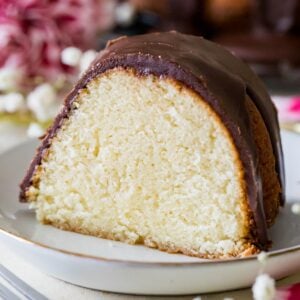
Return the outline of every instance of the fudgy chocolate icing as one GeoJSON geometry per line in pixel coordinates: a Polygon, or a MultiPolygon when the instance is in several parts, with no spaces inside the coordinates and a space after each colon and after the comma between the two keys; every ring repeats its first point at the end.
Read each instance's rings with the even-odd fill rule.
{"type": "MultiPolygon", "coordinates": [[[[125,37],[109,42],[105,50],[101,51],[96,59],[85,74],[66,98],[64,108],[55,120],[53,125],[48,131],[21,185],[20,201],[26,201],[26,191],[32,183],[35,168],[40,164],[44,153],[50,145],[53,138],[65,119],[74,108],[72,104],[80,90],[84,88],[90,80],[107,70],[118,67],[127,68],[133,68],[141,77],[150,74],[175,79],[196,92],[208,103],[219,116],[230,133],[239,153],[244,169],[250,208],[254,217],[253,236],[257,238],[257,246],[264,250],[268,243],[267,228],[263,205],[262,180],[259,170],[259,164],[257,151],[250,127],[250,122],[245,104],[246,96],[250,97],[254,102],[262,115],[270,136],[277,165],[276,166],[280,178],[282,189],[284,185],[284,171],[281,144],[276,110],[269,97],[262,83],[248,67],[223,48],[200,37],[181,34],[174,32],[156,33],[131,37],[125,37]]],[[[283,191],[281,200],[283,205],[283,191]]]]}

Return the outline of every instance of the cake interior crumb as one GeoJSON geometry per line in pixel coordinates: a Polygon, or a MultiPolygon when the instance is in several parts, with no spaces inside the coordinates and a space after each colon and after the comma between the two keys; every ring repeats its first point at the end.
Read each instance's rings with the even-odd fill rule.
{"type": "Polygon", "coordinates": [[[246,250],[249,229],[244,180],[236,150],[226,129],[213,110],[198,95],[170,79],[157,77],[153,75],[138,76],[129,70],[114,69],[92,80],[85,89],[80,92],[74,104],[76,108],[53,139],[48,155],[44,157],[37,186],[32,187],[35,197],[34,205],[37,210],[37,216],[40,221],[66,229],[127,242],[133,244],[141,243],[151,247],[165,248],[170,251],[189,249],[189,254],[196,255],[200,253],[209,256],[234,256],[246,250]]]}

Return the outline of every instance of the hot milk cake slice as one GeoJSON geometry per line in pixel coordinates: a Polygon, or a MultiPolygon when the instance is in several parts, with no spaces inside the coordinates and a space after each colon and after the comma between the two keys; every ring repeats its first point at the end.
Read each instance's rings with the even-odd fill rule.
{"type": "Polygon", "coordinates": [[[223,258],[248,256],[268,247],[267,229],[274,221],[283,200],[283,163],[277,113],[262,83],[247,66],[221,47],[200,37],[168,32],[121,38],[110,42],[97,58],[66,99],[64,107],[47,133],[21,185],[20,201],[30,202],[35,209],[39,221],[63,229],[133,244],[142,244],[170,252],[177,252],[205,258],[223,258]]]}

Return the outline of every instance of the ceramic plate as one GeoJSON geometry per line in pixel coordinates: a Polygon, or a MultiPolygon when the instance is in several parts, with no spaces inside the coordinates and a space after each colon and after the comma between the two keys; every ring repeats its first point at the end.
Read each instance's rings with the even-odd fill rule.
{"type": "MultiPolygon", "coordinates": [[[[134,246],[59,230],[49,226],[39,224],[35,218],[34,212],[28,209],[27,205],[18,203],[18,185],[34,153],[37,143],[32,141],[21,145],[0,156],[0,241],[9,245],[11,249],[34,265],[50,275],[68,282],[90,288],[122,293],[161,295],[195,294],[209,292],[214,292],[247,287],[251,285],[259,271],[260,266],[255,256],[242,259],[220,260],[206,260],[175,254],[170,254],[141,246],[134,246]]],[[[300,270],[300,217],[291,213],[291,206],[293,202],[300,201],[300,136],[290,132],[283,132],[282,134],[286,166],[287,188],[287,202],[271,232],[273,243],[266,270],[272,276],[277,279],[284,277],[300,270]]]]}

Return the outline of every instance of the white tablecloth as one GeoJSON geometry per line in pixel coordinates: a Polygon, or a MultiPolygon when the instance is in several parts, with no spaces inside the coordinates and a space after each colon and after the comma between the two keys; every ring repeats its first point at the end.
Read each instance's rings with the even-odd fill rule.
{"type": "MultiPolygon", "coordinates": [[[[41,293],[50,299],[56,299],[54,300],[65,299],[69,300],[84,299],[88,300],[97,299],[151,299],[192,299],[197,296],[175,297],[149,297],[141,296],[121,295],[91,290],[72,285],[45,275],[42,271],[37,269],[28,262],[15,255],[13,249],[9,249],[6,245],[0,244],[0,263],[2,264],[41,293]]],[[[26,140],[25,129],[13,126],[7,123],[0,123],[0,153],[19,143],[26,140]]],[[[220,300],[226,298],[241,299],[245,300],[252,299],[250,288],[245,290],[235,291],[231,291],[224,293],[205,295],[201,295],[201,300],[220,300]]],[[[299,273],[278,282],[276,286],[281,286],[300,282],[300,271],[299,273]]],[[[226,276],[226,274],[222,274],[222,270],[220,270],[220,276],[226,276]]]]}

